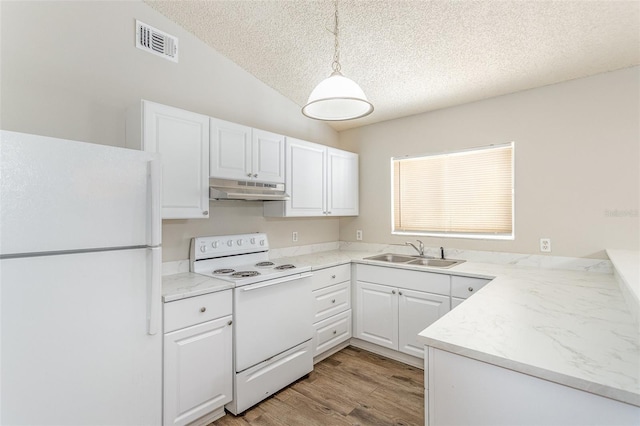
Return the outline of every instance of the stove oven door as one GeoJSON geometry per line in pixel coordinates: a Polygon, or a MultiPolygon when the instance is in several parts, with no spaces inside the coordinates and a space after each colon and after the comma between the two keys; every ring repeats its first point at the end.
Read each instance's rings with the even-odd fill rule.
{"type": "Polygon", "coordinates": [[[313,302],[310,273],[293,275],[236,288],[234,300],[234,315],[236,372],[240,372],[304,342],[312,338],[313,302]]]}

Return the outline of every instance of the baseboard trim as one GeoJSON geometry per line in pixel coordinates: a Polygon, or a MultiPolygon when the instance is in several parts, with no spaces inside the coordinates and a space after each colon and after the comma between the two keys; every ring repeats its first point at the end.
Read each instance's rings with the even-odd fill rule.
{"type": "Polygon", "coordinates": [[[386,348],[352,337],[348,343],[356,348],[363,349],[368,351],[403,363],[424,370],[424,363],[423,359],[406,354],[390,349],[386,348]]]}

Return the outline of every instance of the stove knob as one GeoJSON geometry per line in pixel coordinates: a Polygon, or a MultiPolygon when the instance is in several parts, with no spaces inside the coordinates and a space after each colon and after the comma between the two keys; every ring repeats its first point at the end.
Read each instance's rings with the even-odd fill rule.
{"type": "Polygon", "coordinates": [[[251,238],[250,241],[251,244],[254,245],[256,244],[256,240],[255,238],[251,238]]]}
{"type": "Polygon", "coordinates": [[[227,246],[232,247],[233,243],[233,240],[228,240],[227,242],[227,246]]]}
{"type": "Polygon", "coordinates": [[[203,253],[205,253],[207,249],[208,248],[204,245],[202,246],[200,246],[200,251],[203,253]]]}
{"type": "Polygon", "coordinates": [[[259,246],[264,246],[265,242],[264,240],[260,240],[259,244],[261,245],[259,246]]]}
{"type": "Polygon", "coordinates": [[[219,241],[215,241],[213,242],[212,242],[211,246],[213,246],[211,247],[215,249],[217,248],[219,243],[217,242],[219,241]]]}
{"type": "Polygon", "coordinates": [[[238,239],[237,241],[237,245],[240,246],[242,246],[243,241],[242,239],[238,239]]]}

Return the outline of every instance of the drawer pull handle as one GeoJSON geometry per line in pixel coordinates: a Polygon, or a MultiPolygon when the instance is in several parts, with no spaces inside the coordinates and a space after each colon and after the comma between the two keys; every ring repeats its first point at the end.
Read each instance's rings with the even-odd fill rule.
{"type": "Polygon", "coordinates": [[[473,287],[469,287],[468,290],[469,292],[473,292],[474,290],[474,288],[473,287]]]}
{"type": "Polygon", "coordinates": [[[332,299],[331,303],[334,304],[336,301],[336,299],[332,299]]]}
{"type": "Polygon", "coordinates": [[[200,310],[200,312],[204,313],[206,311],[206,307],[201,307],[200,310]]]}
{"type": "Polygon", "coordinates": [[[331,275],[331,278],[334,279],[336,278],[336,275],[331,275]]]}
{"type": "Polygon", "coordinates": [[[334,335],[338,333],[337,332],[335,329],[333,332],[334,335]]]}
{"type": "Polygon", "coordinates": [[[395,296],[396,292],[395,290],[394,290],[392,290],[392,294],[394,294],[395,296]]]}
{"type": "Polygon", "coordinates": [[[230,326],[231,324],[232,326],[233,321],[231,320],[229,320],[227,324],[230,326]]]}

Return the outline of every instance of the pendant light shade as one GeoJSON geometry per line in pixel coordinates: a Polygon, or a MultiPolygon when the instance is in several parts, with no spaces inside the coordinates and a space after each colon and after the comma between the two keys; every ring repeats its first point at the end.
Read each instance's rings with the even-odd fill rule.
{"type": "Polygon", "coordinates": [[[318,84],[310,95],[307,103],[302,109],[302,113],[306,116],[315,119],[329,121],[344,121],[363,117],[371,113],[374,107],[367,99],[363,91],[357,83],[341,74],[339,61],[340,53],[338,37],[338,4],[335,0],[335,28],[334,32],[335,42],[335,48],[334,59],[332,64],[333,72],[330,76],[318,84]]]}
{"type": "Polygon", "coordinates": [[[336,71],[329,77],[318,84],[309,97],[307,104],[302,108],[302,113],[308,117],[320,120],[335,121],[341,121],[359,118],[370,114],[373,110],[373,106],[367,99],[364,93],[357,83],[336,71]]]}

